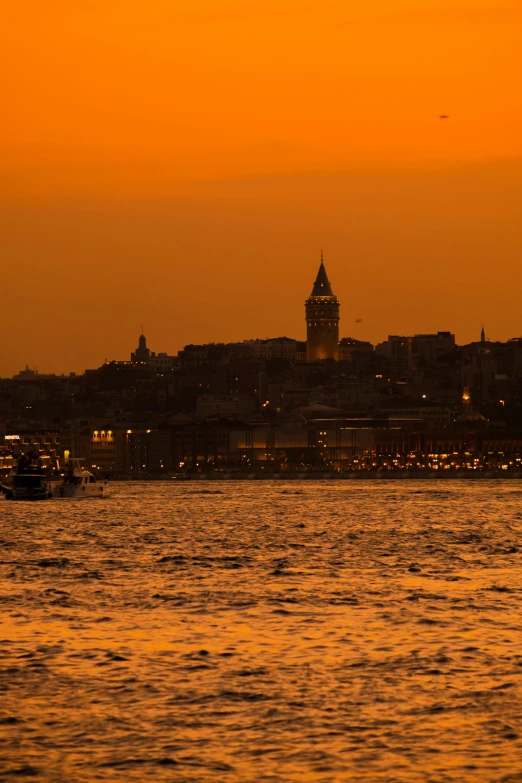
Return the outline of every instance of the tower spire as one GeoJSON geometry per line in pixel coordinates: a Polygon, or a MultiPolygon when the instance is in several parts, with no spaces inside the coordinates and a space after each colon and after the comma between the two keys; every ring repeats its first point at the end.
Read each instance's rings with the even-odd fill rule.
{"type": "Polygon", "coordinates": [[[483,344],[486,340],[485,335],[484,325],[482,325],[481,334],[481,341],[483,344]]]}
{"type": "Polygon", "coordinates": [[[311,295],[313,297],[320,296],[324,297],[329,296],[336,296],[333,292],[325,269],[322,249],[321,251],[321,262],[315,283],[311,295]]]}

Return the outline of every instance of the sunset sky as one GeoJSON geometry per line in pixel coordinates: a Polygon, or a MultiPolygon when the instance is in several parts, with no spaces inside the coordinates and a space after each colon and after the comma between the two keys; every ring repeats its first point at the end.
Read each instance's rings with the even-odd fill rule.
{"type": "Polygon", "coordinates": [[[184,0],[8,0],[3,5],[3,118],[0,127],[0,217],[4,338],[0,355],[0,376],[12,375],[27,364],[45,372],[84,371],[108,358],[127,359],[143,324],[151,350],[175,352],[185,344],[284,335],[305,339],[304,300],[310,293],[323,247],[327,271],[341,303],[341,335],[378,342],[390,335],[451,329],[460,344],[479,337],[482,322],[491,340],[522,336],[522,109],[519,90],[522,71],[522,4],[516,0],[184,0]]]}

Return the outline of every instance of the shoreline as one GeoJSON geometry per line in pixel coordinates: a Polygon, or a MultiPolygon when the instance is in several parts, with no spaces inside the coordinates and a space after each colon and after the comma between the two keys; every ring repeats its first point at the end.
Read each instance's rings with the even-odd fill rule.
{"type": "Polygon", "coordinates": [[[116,481],[164,481],[168,482],[229,481],[345,481],[355,481],[359,480],[368,481],[422,480],[439,481],[513,480],[522,479],[522,472],[516,471],[445,471],[440,473],[433,471],[396,471],[380,472],[360,471],[340,472],[281,473],[277,474],[228,472],[224,473],[195,474],[191,475],[181,474],[175,474],[171,476],[134,476],[123,479],[112,479],[116,481]]]}

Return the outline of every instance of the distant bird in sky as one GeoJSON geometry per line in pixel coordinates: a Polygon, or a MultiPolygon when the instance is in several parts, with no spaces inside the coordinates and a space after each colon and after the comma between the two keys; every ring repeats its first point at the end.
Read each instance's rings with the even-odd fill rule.
{"type": "Polygon", "coordinates": [[[362,318],[356,318],[355,321],[355,323],[360,323],[362,322],[362,318]]]}
{"type": "Polygon", "coordinates": [[[449,119],[449,115],[439,115],[439,119],[449,119]]]}

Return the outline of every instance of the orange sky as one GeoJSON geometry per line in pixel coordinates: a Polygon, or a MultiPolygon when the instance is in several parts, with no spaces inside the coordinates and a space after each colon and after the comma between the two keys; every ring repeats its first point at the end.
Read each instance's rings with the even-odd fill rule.
{"type": "Polygon", "coordinates": [[[77,370],[99,365],[105,358],[128,358],[143,322],[152,349],[176,352],[184,343],[282,335],[305,338],[303,299],[310,293],[322,245],[329,275],[341,303],[341,333],[377,342],[388,334],[452,329],[461,343],[477,337],[483,320],[491,339],[522,335],[519,298],[522,287],[522,111],[520,103],[522,5],[511,0],[299,0],[146,0],[7,0],[3,7],[4,35],[0,175],[3,320],[8,326],[0,357],[0,375],[11,375],[27,363],[43,372],[77,370]]]}

